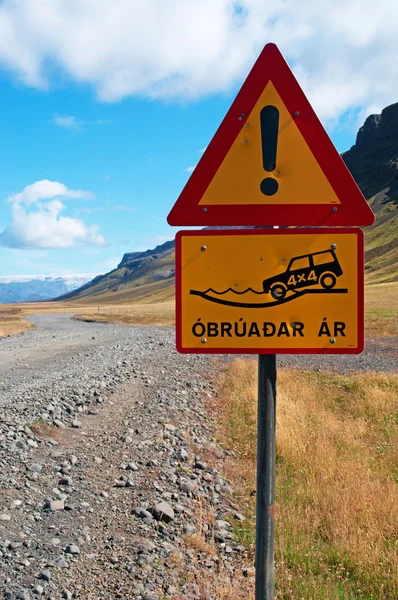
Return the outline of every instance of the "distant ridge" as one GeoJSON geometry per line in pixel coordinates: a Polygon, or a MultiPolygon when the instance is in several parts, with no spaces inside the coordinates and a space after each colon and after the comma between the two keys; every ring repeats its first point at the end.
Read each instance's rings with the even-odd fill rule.
{"type": "Polygon", "coordinates": [[[61,296],[56,300],[92,300],[96,302],[125,302],[129,300],[136,302],[145,302],[169,300],[174,297],[174,277],[175,273],[174,260],[174,240],[160,245],[153,249],[142,252],[125,253],[117,268],[108,273],[96,277],[89,283],[70,293],[61,296]]]}
{"type": "Polygon", "coordinates": [[[139,252],[125,253],[122,259],[117,268],[120,268],[129,262],[136,259],[140,258],[140,259],[155,255],[156,254],[166,252],[174,248],[174,240],[170,240],[160,245],[156,246],[156,248],[152,250],[148,250],[143,252],[139,252]]]}
{"type": "Polygon", "coordinates": [[[50,300],[57,297],[61,294],[67,293],[79,287],[92,279],[93,274],[79,274],[77,275],[66,275],[54,276],[48,275],[14,276],[0,276],[0,304],[6,304],[22,302],[33,302],[50,300]]]}

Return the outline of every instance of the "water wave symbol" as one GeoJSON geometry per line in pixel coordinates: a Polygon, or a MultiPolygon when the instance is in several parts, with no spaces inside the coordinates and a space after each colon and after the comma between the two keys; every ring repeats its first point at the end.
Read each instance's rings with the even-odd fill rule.
{"type": "Polygon", "coordinates": [[[237,295],[242,295],[251,292],[257,295],[263,295],[266,293],[263,291],[257,291],[250,287],[249,287],[243,291],[239,291],[235,290],[231,287],[223,291],[217,291],[210,287],[210,288],[201,293],[206,294],[212,292],[217,295],[223,295],[229,293],[227,292],[231,292],[237,295]]]}

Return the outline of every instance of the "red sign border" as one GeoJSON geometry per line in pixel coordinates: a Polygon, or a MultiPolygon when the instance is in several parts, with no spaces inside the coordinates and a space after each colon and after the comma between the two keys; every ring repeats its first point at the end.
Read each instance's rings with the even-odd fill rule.
{"type": "Polygon", "coordinates": [[[285,60],[275,44],[267,44],[264,48],[222,122],[202,157],[189,179],[167,218],[169,224],[173,226],[261,226],[270,225],[292,226],[324,226],[371,225],[375,219],[374,214],[341,157],[334,146],[285,60]],[[273,83],[318,163],[335,192],[341,203],[333,206],[328,204],[290,204],[260,205],[256,204],[238,205],[198,205],[204,194],[255,105],[269,81],[273,83]]]}
{"type": "Polygon", "coordinates": [[[360,354],[364,348],[364,232],[358,228],[313,228],[268,229],[258,229],[213,230],[179,231],[176,235],[175,255],[176,263],[176,347],[179,353],[186,354],[317,354],[360,354]],[[340,349],[336,347],[324,348],[289,349],[271,348],[264,349],[230,348],[185,348],[182,344],[182,263],[181,243],[183,237],[220,235],[224,236],[237,235],[283,235],[306,234],[323,234],[322,233],[357,234],[358,264],[358,304],[357,311],[358,343],[356,347],[340,349]]]}

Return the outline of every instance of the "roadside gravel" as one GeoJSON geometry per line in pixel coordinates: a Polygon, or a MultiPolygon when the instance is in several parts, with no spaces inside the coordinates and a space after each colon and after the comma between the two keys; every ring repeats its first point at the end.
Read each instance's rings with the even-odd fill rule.
{"type": "MultiPolygon", "coordinates": [[[[218,447],[212,433],[213,426],[203,404],[215,395],[211,380],[227,357],[178,355],[174,348],[174,330],[167,328],[133,327],[85,323],[71,320],[69,315],[42,315],[30,318],[39,328],[21,335],[0,340],[0,589],[5,599],[55,598],[161,600],[165,598],[208,600],[234,591],[236,598],[245,598],[253,577],[252,562],[233,535],[232,528],[244,518],[237,511],[230,482],[222,476],[223,464],[231,453],[218,447]],[[203,462],[202,454],[213,455],[212,465],[203,462]]],[[[372,340],[362,356],[282,356],[278,364],[342,372],[365,370],[397,370],[397,340],[372,340]]]]}

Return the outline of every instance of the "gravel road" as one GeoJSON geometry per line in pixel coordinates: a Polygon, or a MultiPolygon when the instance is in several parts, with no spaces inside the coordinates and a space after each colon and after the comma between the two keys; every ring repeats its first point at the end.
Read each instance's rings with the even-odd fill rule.
{"type": "MultiPolygon", "coordinates": [[[[0,591],[6,599],[58,598],[155,600],[172,599],[216,599],[217,581],[226,590],[230,584],[236,598],[247,598],[253,572],[251,561],[231,533],[231,523],[243,520],[235,505],[230,482],[222,476],[223,466],[232,453],[218,447],[212,433],[212,418],[206,411],[206,402],[216,395],[210,380],[226,357],[178,355],[174,348],[174,331],[170,328],[135,327],[78,322],[63,314],[30,317],[37,329],[13,337],[0,339],[0,591]]],[[[397,339],[371,340],[362,356],[280,356],[279,365],[344,372],[364,370],[397,371],[397,339]]]]}

